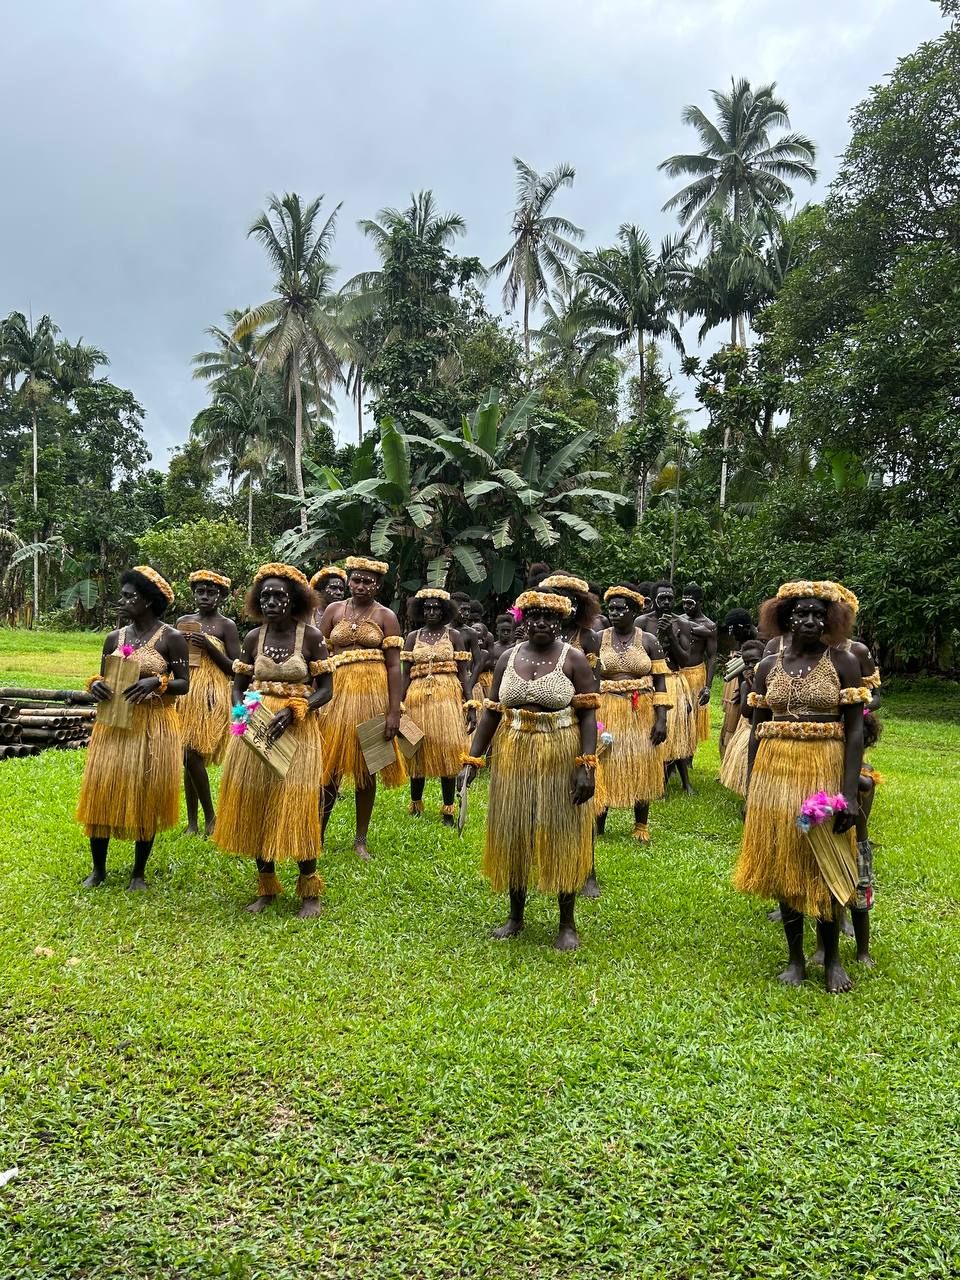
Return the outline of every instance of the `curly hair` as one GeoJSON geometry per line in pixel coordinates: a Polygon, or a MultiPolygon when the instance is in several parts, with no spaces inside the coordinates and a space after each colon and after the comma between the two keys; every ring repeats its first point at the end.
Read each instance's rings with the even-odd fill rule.
{"type": "MultiPolygon", "coordinates": [[[[411,629],[418,629],[423,626],[424,610],[427,599],[413,596],[407,601],[406,614],[408,623],[411,629]]],[[[441,618],[444,625],[450,625],[458,615],[458,610],[452,599],[446,601],[433,596],[429,602],[438,604],[441,609],[441,618]]]]}
{"type": "MultiPolygon", "coordinates": [[[[790,617],[795,607],[799,602],[798,598],[780,598],[774,597],[762,603],[759,614],[759,629],[762,636],[768,639],[781,635],[787,635],[790,631],[790,617]]],[[[834,601],[823,601],[827,610],[825,626],[822,637],[823,642],[829,645],[836,645],[851,635],[855,619],[853,612],[847,604],[834,601]]]]}
{"type": "Polygon", "coordinates": [[[874,711],[866,711],[863,718],[863,741],[864,749],[870,749],[879,741],[883,727],[880,719],[874,711]]]}
{"type": "Polygon", "coordinates": [[[747,609],[740,607],[735,607],[728,612],[723,621],[723,629],[728,630],[733,626],[749,627],[753,626],[751,614],[747,609]]]}
{"type": "Polygon", "coordinates": [[[551,571],[550,566],[545,562],[535,562],[529,565],[526,578],[526,586],[531,589],[535,589],[539,581],[550,575],[551,571]]]}
{"type": "Polygon", "coordinates": [[[694,598],[698,603],[702,602],[704,594],[703,590],[697,583],[689,583],[683,587],[681,594],[681,598],[694,598]]]}
{"type": "MultiPolygon", "coordinates": [[[[315,611],[324,605],[321,597],[311,588],[305,588],[293,579],[283,578],[282,581],[290,593],[292,617],[298,622],[311,622],[315,611]]],[[[265,577],[251,586],[245,597],[244,608],[246,617],[257,622],[264,621],[260,606],[261,593],[265,582],[270,581],[271,577],[265,577]]]]}
{"type": "Polygon", "coordinates": [[[170,606],[166,597],[155,584],[132,568],[121,573],[120,578],[120,585],[132,584],[149,604],[152,613],[158,619],[164,616],[170,606]]]}

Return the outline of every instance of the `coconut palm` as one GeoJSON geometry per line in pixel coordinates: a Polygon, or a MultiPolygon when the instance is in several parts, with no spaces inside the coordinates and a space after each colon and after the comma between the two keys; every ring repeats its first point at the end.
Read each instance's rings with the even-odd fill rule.
{"type": "Polygon", "coordinates": [[[579,253],[574,242],[583,240],[584,231],[568,219],[547,212],[560,189],[572,186],[575,176],[575,167],[563,163],[542,176],[516,156],[513,161],[517,172],[517,204],[514,210],[512,225],[513,242],[507,252],[489,269],[494,276],[507,272],[503,290],[503,302],[511,312],[522,294],[523,300],[523,323],[525,355],[530,356],[531,310],[549,291],[548,277],[559,287],[579,253]]]}
{"type": "Polygon", "coordinates": [[[109,365],[109,359],[103,350],[84,343],[82,338],[72,344],[65,339],[56,345],[56,360],[57,364],[56,381],[59,389],[68,400],[80,388],[89,384],[98,367],[109,365]]]}
{"type": "Polygon", "coordinates": [[[343,380],[335,330],[338,306],[332,287],[333,269],[328,259],[340,204],[320,227],[318,223],[323,196],[304,204],[295,192],[281,197],[270,195],[267,209],[254,222],[247,233],[261,242],[277,275],[273,297],[249,309],[236,324],[232,336],[237,342],[263,328],[259,343],[257,370],[279,370],[283,377],[285,393],[295,406],[294,475],[302,533],[307,527],[302,462],[304,443],[304,381],[313,387],[318,402],[323,389],[343,380]]]}
{"type": "Polygon", "coordinates": [[[777,210],[790,202],[793,193],[789,182],[799,180],[815,181],[815,144],[804,135],[790,131],[772,140],[771,131],[790,126],[787,103],[775,96],[776,83],[760,86],[755,92],[747,79],[732,80],[729,94],[714,89],[712,95],[717,111],[716,124],[696,105],[686,105],[682,114],[683,123],[694,126],[704,147],[699,153],[672,155],[657,167],[672,177],[686,176],[695,179],[670,198],[662,207],[666,210],[676,209],[682,225],[702,240],[708,231],[708,214],[711,210],[729,214],[736,224],[753,214],[777,210]]]}
{"type": "Polygon", "coordinates": [[[254,329],[239,338],[234,336],[234,330],[250,308],[230,309],[225,315],[226,327],[210,326],[204,332],[216,341],[216,349],[199,352],[192,357],[191,363],[194,367],[193,378],[207,382],[214,382],[238,368],[247,367],[254,370],[257,365],[257,334],[254,329]]]}
{"type": "Polygon", "coordinates": [[[752,215],[738,224],[727,216],[711,214],[709,220],[711,232],[711,247],[701,260],[688,270],[684,283],[682,308],[685,315],[704,317],[697,338],[702,342],[709,331],[723,323],[730,323],[730,345],[746,346],[746,322],[775,296],[789,263],[789,249],[784,249],[779,238],[779,230],[784,224],[779,215],[765,215],[762,219],[752,215]]]}

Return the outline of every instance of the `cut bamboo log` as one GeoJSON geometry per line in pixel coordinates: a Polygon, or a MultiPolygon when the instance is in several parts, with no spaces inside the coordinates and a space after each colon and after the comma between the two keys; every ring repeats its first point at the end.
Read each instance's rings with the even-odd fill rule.
{"type": "Polygon", "coordinates": [[[21,738],[24,743],[52,743],[65,742],[67,738],[66,731],[57,729],[37,729],[23,728],[21,732],[21,738]]]}
{"type": "Polygon", "coordinates": [[[0,688],[0,701],[22,700],[30,702],[62,702],[72,705],[91,705],[94,701],[91,695],[82,690],[57,690],[16,688],[0,688]]]}

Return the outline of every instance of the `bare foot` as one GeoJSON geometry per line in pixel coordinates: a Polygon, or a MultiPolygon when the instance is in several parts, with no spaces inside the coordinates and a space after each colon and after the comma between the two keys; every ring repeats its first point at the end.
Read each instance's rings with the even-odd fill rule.
{"type": "Polygon", "coordinates": [[[684,784],[683,789],[684,794],[688,796],[693,796],[695,793],[693,786],[688,782],[684,784]]]}
{"type": "Polygon", "coordinates": [[[855,935],[854,927],[848,914],[845,911],[842,917],[840,929],[843,936],[854,939],[855,935]]]}
{"type": "Polygon", "coordinates": [[[269,907],[274,901],[276,895],[260,895],[244,909],[248,913],[256,915],[261,913],[269,907]]]}
{"type": "Polygon", "coordinates": [[[832,994],[849,992],[852,988],[852,982],[839,960],[835,960],[828,965],[825,971],[825,982],[827,991],[832,994]]]}
{"type": "Polygon", "coordinates": [[[824,949],[822,945],[818,945],[808,964],[814,967],[823,967],[825,955],[824,949]]]}
{"type": "Polygon", "coordinates": [[[307,919],[319,916],[321,913],[321,904],[319,898],[305,898],[302,902],[301,906],[297,914],[297,919],[307,919]]]}
{"type": "Polygon", "coordinates": [[[213,835],[216,819],[215,815],[212,815],[206,819],[204,833],[205,838],[209,838],[213,835]]]}
{"type": "Polygon", "coordinates": [[[505,924],[493,930],[491,936],[495,939],[502,940],[511,938],[520,934],[524,927],[524,923],[523,919],[516,919],[510,916],[505,924]]]}
{"type": "Polygon", "coordinates": [[[363,861],[369,861],[371,856],[366,844],[366,840],[358,838],[355,842],[354,847],[354,851],[358,857],[363,861]]]}
{"type": "Polygon", "coordinates": [[[453,828],[456,825],[453,816],[444,814],[442,817],[442,825],[449,828],[453,828]]]}
{"type": "Polygon", "coordinates": [[[580,896],[590,899],[599,899],[601,895],[600,887],[594,873],[591,873],[580,890],[580,896]]]}
{"type": "Polygon", "coordinates": [[[196,820],[188,822],[188,823],[184,830],[184,834],[189,835],[199,835],[199,828],[196,820]]]}
{"type": "Polygon", "coordinates": [[[88,889],[98,887],[104,883],[106,878],[105,874],[95,870],[86,877],[81,886],[88,889]]]}
{"type": "Polygon", "coordinates": [[[782,923],[782,914],[781,909],[778,907],[768,912],[766,917],[768,922],[773,923],[782,923]]]}
{"type": "Polygon", "coordinates": [[[147,890],[149,887],[147,882],[143,876],[131,876],[127,889],[128,892],[138,892],[147,890]]]}
{"type": "Polygon", "coordinates": [[[579,936],[575,927],[570,925],[561,925],[557,937],[553,948],[562,952],[578,950],[580,943],[579,936]]]}
{"type": "Polygon", "coordinates": [[[871,968],[875,967],[875,963],[869,952],[862,953],[858,952],[856,956],[856,962],[861,965],[867,968],[871,968]]]}
{"type": "Polygon", "coordinates": [[[806,976],[806,969],[804,963],[791,963],[782,973],[778,975],[778,981],[786,985],[800,987],[805,980],[806,976]]]}

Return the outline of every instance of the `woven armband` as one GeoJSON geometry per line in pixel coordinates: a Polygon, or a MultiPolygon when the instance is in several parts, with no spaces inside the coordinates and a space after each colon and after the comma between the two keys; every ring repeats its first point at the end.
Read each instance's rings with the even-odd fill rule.
{"type": "Polygon", "coordinates": [[[482,705],[484,710],[498,714],[502,714],[504,708],[501,702],[492,700],[484,697],[482,705]]]}
{"type": "Polygon", "coordinates": [[[593,669],[596,667],[599,660],[598,654],[592,652],[584,654],[585,657],[589,666],[593,669]]]}
{"type": "Polygon", "coordinates": [[[848,687],[841,689],[839,697],[839,705],[844,706],[870,703],[872,696],[870,689],[864,686],[859,687],[848,687]]]}
{"type": "Polygon", "coordinates": [[[158,687],[153,695],[159,697],[165,694],[172,677],[168,672],[164,674],[156,677],[158,680],[158,687]]]}
{"type": "Polygon", "coordinates": [[[769,703],[766,696],[755,692],[748,693],[747,705],[752,708],[769,709],[769,703]]]}
{"type": "Polygon", "coordinates": [[[864,686],[872,690],[878,690],[881,686],[880,668],[876,668],[871,674],[863,678],[864,686]]]}
{"type": "Polygon", "coordinates": [[[471,699],[464,702],[463,706],[465,710],[480,710],[483,704],[479,699],[471,699]]]}
{"type": "Polygon", "coordinates": [[[668,675],[673,674],[665,659],[657,659],[652,661],[651,670],[653,675],[668,675]]]}
{"type": "Polygon", "coordinates": [[[84,688],[86,692],[90,693],[94,683],[103,679],[103,678],[99,673],[88,678],[84,683],[84,688]]]}
{"type": "Polygon", "coordinates": [[[253,675],[254,669],[252,664],[246,663],[237,658],[232,665],[232,670],[235,675],[253,675]]]}
{"type": "Polygon", "coordinates": [[[330,673],[333,669],[330,659],[318,659],[310,662],[308,668],[310,675],[315,676],[330,673]]]}
{"type": "Polygon", "coordinates": [[[600,705],[600,698],[598,693],[580,693],[574,695],[571,700],[571,706],[575,709],[597,709],[600,705]]]}
{"type": "Polygon", "coordinates": [[[654,692],[652,700],[652,704],[655,708],[659,707],[670,708],[674,705],[671,695],[665,692],[654,692]]]}
{"type": "Polygon", "coordinates": [[[409,663],[414,661],[413,650],[403,650],[400,655],[400,661],[409,663]]]}
{"type": "Polygon", "coordinates": [[[589,754],[579,755],[575,758],[575,765],[579,767],[583,766],[591,769],[596,770],[598,762],[597,755],[593,753],[589,754]]]}
{"type": "Polygon", "coordinates": [[[473,767],[478,770],[484,768],[486,764],[486,760],[482,757],[473,756],[465,752],[460,757],[461,766],[466,767],[473,767]]]}
{"type": "Polygon", "coordinates": [[[391,635],[392,636],[385,636],[382,643],[382,649],[385,651],[394,648],[401,648],[404,642],[403,637],[391,635]]]}
{"type": "Polygon", "coordinates": [[[291,711],[296,722],[302,721],[310,708],[306,699],[297,697],[292,697],[287,700],[286,705],[291,711]]]}
{"type": "Polygon", "coordinates": [[[469,661],[472,659],[472,655],[466,651],[455,651],[453,655],[453,661],[460,662],[469,661]]]}

